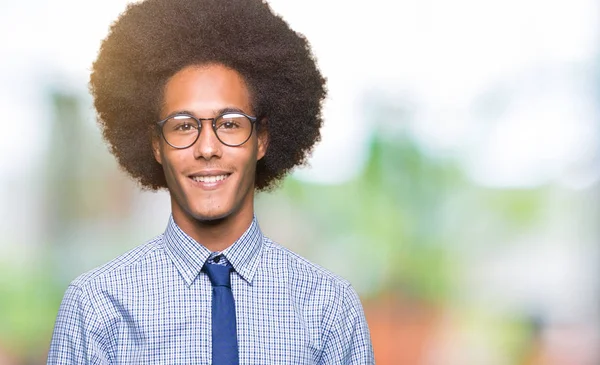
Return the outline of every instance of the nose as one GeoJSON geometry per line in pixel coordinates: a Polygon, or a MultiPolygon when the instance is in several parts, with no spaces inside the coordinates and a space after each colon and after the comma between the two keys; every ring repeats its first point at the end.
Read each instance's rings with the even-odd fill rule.
{"type": "Polygon", "coordinates": [[[203,120],[200,130],[200,134],[198,138],[193,147],[194,149],[194,157],[198,159],[202,158],[206,160],[209,160],[214,157],[221,157],[221,150],[222,146],[216,135],[214,131],[210,120],[203,120]]]}

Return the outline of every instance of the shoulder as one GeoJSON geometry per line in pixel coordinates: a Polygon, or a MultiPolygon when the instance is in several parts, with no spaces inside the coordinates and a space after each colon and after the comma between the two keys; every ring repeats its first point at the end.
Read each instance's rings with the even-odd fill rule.
{"type": "Polygon", "coordinates": [[[265,246],[263,264],[271,269],[267,275],[275,277],[293,298],[295,308],[298,315],[302,316],[305,323],[313,324],[320,334],[318,342],[323,349],[322,364],[336,364],[345,359],[343,363],[354,364],[374,364],[373,352],[370,340],[370,334],[360,299],[357,293],[350,283],[345,279],[270,240],[265,237],[265,246]]]}
{"type": "Polygon", "coordinates": [[[324,304],[328,302],[330,306],[338,307],[337,310],[342,310],[346,306],[360,306],[360,302],[357,294],[350,282],[336,274],[321,266],[312,262],[287,248],[265,237],[264,240],[265,246],[263,261],[263,265],[270,269],[274,275],[284,282],[289,286],[291,292],[295,293],[297,299],[302,298],[315,301],[324,304]]]}
{"type": "Polygon", "coordinates": [[[110,261],[79,276],[71,282],[70,286],[82,289],[88,288],[96,285],[113,281],[117,278],[124,278],[129,276],[131,270],[137,270],[155,262],[156,256],[163,254],[163,235],[161,234],[149,241],[115,258],[110,261]]]}
{"type": "Polygon", "coordinates": [[[342,287],[350,286],[350,283],[345,279],[319,265],[312,262],[298,254],[264,236],[265,250],[265,260],[267,264],[284,265],[289,269],[291,274],[311,280],[324,281],[332,285],[342,287]]]}

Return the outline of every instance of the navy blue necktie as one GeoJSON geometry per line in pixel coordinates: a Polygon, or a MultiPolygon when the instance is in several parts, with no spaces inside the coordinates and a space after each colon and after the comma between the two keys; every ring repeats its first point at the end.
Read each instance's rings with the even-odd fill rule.
{"type": "Polygon", "coordinates": [[[224,265],[212,264],[207,262],[204,266],[205,271],[209,277],[213,287],[212,292],[212,365],[239,365],[239,360],[236,327],[235,305],[230,283],[230,273],[232,270],[231,264],[224,265]]]}

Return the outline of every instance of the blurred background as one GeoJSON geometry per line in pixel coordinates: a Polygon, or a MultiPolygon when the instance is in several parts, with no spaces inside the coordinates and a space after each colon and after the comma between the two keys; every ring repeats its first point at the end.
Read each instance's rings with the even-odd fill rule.
{"type": "MultiPolygon", "coordinates": [[[[592,0],[372,0],[367,2],[322,0],[270,0],[273,9],[310,40],[329,85],[322,142],[315,151],[309,168],[297,170],[276,192],[258,195],[257,212],[263,231],[273,239],[350,280],[362,298],[371,331],[377,364],[440,365],[600,365],[600,232],[598,222],[600,210],[600,3],[592,0]]],[[[0,365],[44,364],[57,309],[68,283],[80,274],[152,238],[164,230],[170,210],[167,193],[141,192],[119,169],[100,137],[87,87],[90,66],[111,22],[124,10],[127,0],[80,1],[74,0],[0,0],[0,112],[3,118],[0,151],[0,365]]]]}

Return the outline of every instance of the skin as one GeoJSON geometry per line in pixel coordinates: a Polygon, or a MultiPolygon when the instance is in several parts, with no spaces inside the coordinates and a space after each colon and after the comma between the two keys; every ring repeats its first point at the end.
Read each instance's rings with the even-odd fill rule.
{"type": "MultiPolygon", "coordinates": [[[[245,231],[252,222],[254,211],[254,193],[256,164],[265,154],[268,142],[266,132],[258,136],[255,130],[249,140],[243,145],[236,147],[225,146],[216,137],[209,121],[202,121],[201,133],[195,144],[185,149],[176,149],[168,145],[161,136],[154,136],[152,142],[155,160],[162,165],[170,194],[173,217],[178,226],[187,234],[212,251],[221,251],[233,244],[245,231]],[[192,176],[222,175],[227,174],[227,179],[217,183],[203,183],[192,180],[192,176]]],[[[211,118],[217,116],[220,110],[227,108],[237,109],[249,115],[254,115],[251,105],[251,95],[241,75],[234,70],[219,64],[201,65],[193,65],[184,68],[170,78],[165,87],[161,119],[179,112],[186,111],[199,118],[211,118]]]]}

